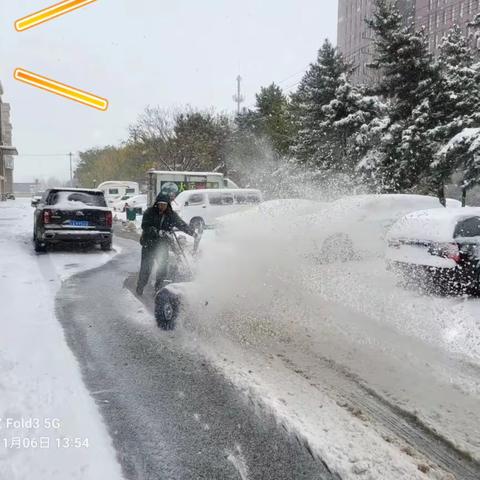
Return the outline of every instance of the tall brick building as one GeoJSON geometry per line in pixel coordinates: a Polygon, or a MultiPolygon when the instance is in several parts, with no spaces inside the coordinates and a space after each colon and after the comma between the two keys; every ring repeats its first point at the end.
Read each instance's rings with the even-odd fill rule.
{"type": "MultiPolygon", "coordinates": [[[[373,53],[373,35],[365,22],[365,18],[371,18],[374,7],[374,0],[339,0],[338,17],[338,36],[337,43],[339,49],[354,66],[353,80],[358,83],[371,82],[375,80],[376,73],[368,68],[367,64],[371,61],[373,53]]],[[[431,52],[437,54],[441,40],[446,31],[456,24],[469,33],[468,23],[480,12],[480,0],[397,0],[397,4],[407,24],[414,22],[417,29],[424,28],[427,34],[431,52]]],[[[475,47],[480,49],[480,37],[473,40],[475,47]]]]}
{"type": "Polygon", "coordinates": [[[4,195],[8,193],[13,193],[13,174],[14,164],[13,155],[17,154],[16,150],[12,145],[12,126],[10,122],[10,104],[2,102],[3,89],[0,82],[0,200],[4,199],[4,195]]]}

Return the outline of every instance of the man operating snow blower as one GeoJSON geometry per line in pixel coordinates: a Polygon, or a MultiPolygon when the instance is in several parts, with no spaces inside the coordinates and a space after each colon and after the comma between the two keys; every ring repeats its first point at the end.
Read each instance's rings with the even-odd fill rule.
{"type": "Polygon", "coordinates": [[[172,209],[169,196],[160,194],[156,198],[154,205],[146,210],[143,217],[142,226],[143,232],[140,241],[142,248],[141,265],[136,292],[139,296],[143,296],[143,291],[149,280],[153,266],[156,264],[157,270],[155,285],[155,291],[157,292],[163,288],[164,281],[167,280],[169,259],[170,245],[169,236],[174,228],[180,230],[193,237],[197,237],[195,230],[183,221],[176,212],[172,209]]]}

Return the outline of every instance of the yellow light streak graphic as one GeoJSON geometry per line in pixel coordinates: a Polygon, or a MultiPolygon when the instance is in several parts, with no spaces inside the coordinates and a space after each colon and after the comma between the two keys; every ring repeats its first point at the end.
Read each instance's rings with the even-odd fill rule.
{"type": "Polygon", "coordinates": [[[14,78],[19,81],[60,96],[73,100],[82,104],[105,112],[108,109],[109,103],[107,99],[103,98],[73,87],[23,69],[17,68],[14,73],[14,78]]]}
{"type": "Polygon", "coordinates": [[[97,1],[98,0],[64,0],[64,1],[46,8],[15,21],[15,29],[20,32],[27,30],[71,12],[80,8],[84,7],[97,1]]]}

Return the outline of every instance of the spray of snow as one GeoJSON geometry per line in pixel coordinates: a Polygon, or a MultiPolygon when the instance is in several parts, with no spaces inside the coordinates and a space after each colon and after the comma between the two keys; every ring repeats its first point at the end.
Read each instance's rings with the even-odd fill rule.
{"type": "MultiPolygon", "coordinates": [[[[345,419],[337,424],[346,436],[325,434],[324,428],[330,432],[327,412],[337,418],[345,418],[326,400],[322,400],[325,409],[315,408],[310,400],[325,395],[310,384],[322,385],[322,379],[318,378],[319,362],[325,358],[340,364],[383,397],[417,416],[428,425],[447,437],[460,448],[480,459],[480,435],[471,419],[480,416],[479,384],[475,373],[480,366],[480,331],[473,320],[480,310],[478,302],[422,296],[419,292],[403,290],[385,269],[381,251],[368,260],[355,259],[344,263],[330,263],[320,253],[323,240],[341,227],[355,236],[378,241],[379,231],[367,221],[353,222],[349,206],[332,217],[328,206],[321,205],[313,231],[309,216],[297,215],[295,211],[284,211],[281,215],[243,214],[238,222],[226,222],[219,231],[217,239],[206,244],[198,268],[196,281],[189,290],[189,308],[192,313],[183,319],[183,331],[195,337],[222,360],[230,360],[234,354],[224,345],[234,345],[249,354],[241,358],[244,365],[262,365],[248,360],[256,353],[269,357],[281,355],[307,379],[299,388],[289,388],[293,379],[282,383],[277,364],[249,368],[255,372],[256,384],[254,388],[285,421],[308,436],[312,446],[331,465],[348,479],[356,469],[332,444],[340,445],[349,436],[366,435],[363,426],[345,419]],[[281,400],[286,389],[292,393],[288,409],[281,400]],[[307,425],[317,425],[314,432],[307,425]]],[[[369,445],[375,444],[375,459],[363,448],[351,446],[356,462],[367,467],[371,478],[423,478],[421,474],[408,466],[413,461],[398,454],[373,436],[369,445]]],[[[248,378],[240,373],[239,384],[252,382],[253,374],[248,378]]],[[[223,365],[233,377],[235,368],[227,361],[223,365]]]]}

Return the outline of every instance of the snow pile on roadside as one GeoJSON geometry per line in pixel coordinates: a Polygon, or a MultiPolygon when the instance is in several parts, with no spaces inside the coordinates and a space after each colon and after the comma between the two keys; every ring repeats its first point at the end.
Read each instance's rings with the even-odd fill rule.
{"type": "Polygon", "coordinates": [[[128,231],[135,231],[139,233],[142,231],[141,227],[143,216],[137,215],[135,221],[128,221],[126,217],[126,212],[114,212],[113,217],[114,221],[121,224],[122,228],[128,231]]]}
{"type": "Polygon", "coordinates": [[[31,242],[32,212],[26,200],[0,204],[0,287],[2,322],[2,334],[0,338],[0,479],[63,480],[67,479],[90,480],[123,478],[110,439],[96,406],[83,385],[79,368],[65,341],[62,329],[55,316],[54,298],[63,279],[77,272],[97,267],[111,259],[113,254],[101,253],[54,253],[50,255],[35,256],[31,242]]]}
{"type": "MultiPolygon", "coordinates": [[[[321,302],[340,306],[328,322],[317,326],[317,333],[311,333],[317,345],[325,354],[346,366],[379,394],[417,417],[424,423],[464,451],[480,461],[480,431],[474,419],[480,417],[480,384],[478,380],[480,365],[480,301],[476,299],[427,296],[397,286],[395,277],[387,272],[382,261],[371,261],[325,266],[312,275],[307,294],[316,295],[321,302]],[[326,338],[322,342],[320,334],[326,338]]],[[[314,330],[314,323],[308,328],[314,330]]]]}
{"type": "MultiPolygon", "coordinates": [[[[217,351],[224,338],[250,355],[256,352],[265,355],[282,353],[293,364],[298,360],[301,371],[317,385],[322,385],[322,377],[318,378],[319,362],[324,357],[345,367],[384,398],[420,418],[459,447],[480,459],[480,434],[473,419],[480,416],[479,383],[456,355],[460,354],[476,368],[480,351],[480,334],[471,315],[461,308],[453,308],[458,300],[426,299],[396,287],[394,277],[385,271],[383,261],[321,265],[312,258],[310,229],[294,215],[270,221],[254,222],[248,221],[220,234],[218,241],[205,250],[198,269],[198,276],[189,298],[195,322],[184,321],[185,330],[196,335],[211,351],[217,351]]],[[[281,393],[270,378],[278,374],[275,366],[259,372],[261,378],[255,387],[269,403],[275,404],[280,415],[288,415],[293,424],[299,426],[297,419],[303,418],[302,431],[309,432],[308,425],[322,424],[323,412],[315,408],[302,407],[302,402],[308,406],[308,398],[319,396],[318,390],[305,382],[304,389],[293,389],[288,409],[282,408],[281,393]]],[[[323,458],[335,460],[321,429],[312,432],[311,444],[320,451],[323,458]]],[[[408,478],[382,475],[380,466],[366,469],[372,478],[408,478]]],[[[358,458],[368,458],[364,451],[358,458]]],[[[409,459],[397,458],[399,464],[409,459]]],[[[224,356],[229,359],[228,348],[224,356]]]]}
{"type": "Polygon", "coordinates": [[[261,406],[274,415],[279,423],[284,425],[287,430],[299,436],[312,452],[326,463],[331,471],[339,475],[342,480],[356,479],[383,480],[408,480],[449,479],[433,467],[429,467],[429,475],[423,474],[418,468],[429,464],[423,457],[391,442],[388,435],[377,432],[360,411],[345,403],[334,401],[328,393],[328,388],[322,388],[322,378],[317,385],[307,374],[303,375],[288,365],[288,358],[281,355],[272,355],[272,351],[239,350],[234,344],[217,338],[205,345],[205,352],[216,364],[239,388],[247,396],[253,399],[261,399],[261,406]]]}

